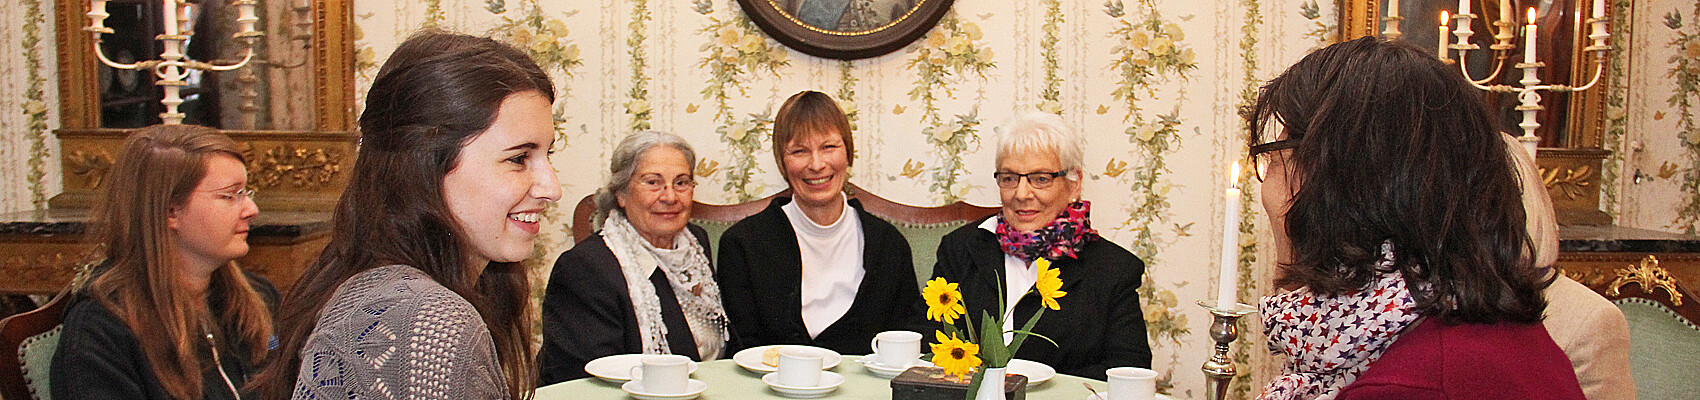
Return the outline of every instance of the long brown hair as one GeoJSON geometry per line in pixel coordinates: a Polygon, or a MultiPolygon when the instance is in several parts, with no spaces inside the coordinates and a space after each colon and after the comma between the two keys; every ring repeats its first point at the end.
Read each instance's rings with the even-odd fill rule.
{"type": "Polygon", "coordinates": [[[349,184],[335,210],[330,242],[283,302],[279,318],[279,361],[269,365],[255,381],[264,399],[287,399],[297,378],[301,349],[316,326],[318,314],[341,283],[362,271],[398,263],[416,268],[472,303],[490,330],[512,399],[529,399],[536,384],[537,369],[531,349],[530,288],[527,273],[519,263],[492,263],[476,277],[467,268],[460,231],[444,200],[443,179],[457,164],[460,149],[490,127],[503,100],[514,94],[530,92],[555,100],[551,80],[527,55],[508,45],[485,38],[437,32],[415,34],[399,46],[378,73],[368,93],[365,109],[359,120],[362,141],[349,184]]]}
{"type": "Polygon", "coordinates": [[[1395,266],[1413,289],[1428,285],[1430,290],[1413,290],[1418,309],[1452,323],[1538,322],[1546,304],[1539,291],[1548,285],[1533,267],[1532,246],[1513,162],[1478,91],[1469,87],[1462,74],[1409,43],[1363,38],[1330,46],[1310,54],[1266,85],[1258,98],[1251,123],[1253,144],[1275,123],[1296,143],[1289,157],[1289,179],[1300,182],[1285,217],[1294,259],[1276,283],[1283,286],[1302,285],[1322,294],[1338,294],[1361,289],[1375,279],[1380,244],[1390,241],[1397,255],[1395,266]]]}
{"type": "Polygon", "coordinates": [[[206,173],[207,160],[220,155],[245,160],[233,141],[212,128],[182,125],[156,125],[137,129],[126,138],[123,151],[104,182],[105,187],[91,217],[96,257],[103,259],[85,292],[113,313],[133,332],[150,367],[167,394],[179,399],[198,399],[202,397],[202,370],[220,367],[197,355],[206,343],[200,336],[231,328],[245,349],[248,362],[258,364],[266,358],[273,317],[266,304],[234,262],[213,271],[205,298],[197,298],[177,281],[181,271],[173,254],[176,244],[166,222],[172,208],[184,206],[206,173]],[[218,299],[226,306],[219,310],[209,310],[205,304],[210,299],[218,299]]]}

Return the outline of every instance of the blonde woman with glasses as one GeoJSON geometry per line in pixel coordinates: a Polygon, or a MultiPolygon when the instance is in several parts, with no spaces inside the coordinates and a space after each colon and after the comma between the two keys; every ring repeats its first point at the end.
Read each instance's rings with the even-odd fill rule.
{"type": "Polygon", "coordinates": [[[66,313],[62,333],[50,372],[52,398],[66,399],[238,399],[238,390],[267,359],[276,292],[268,282],[247,274],[232,261],[248,253],[247,235],[258,210],[247,187],[247,169],[235,142],[211,128],[181,125],[157,125],[138,129],[126,138],[124,149],[104,183],[104,191],[91,219],[99,261],[87,286],[77,291],[66,313]]]}

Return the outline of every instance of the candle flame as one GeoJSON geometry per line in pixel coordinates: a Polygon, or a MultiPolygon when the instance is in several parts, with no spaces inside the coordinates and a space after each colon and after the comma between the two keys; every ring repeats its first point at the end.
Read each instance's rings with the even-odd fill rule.
{"type": "Polygon", "coordinates": [[[1236,160],[1232,165],[1230,172],[1230,188],[1238,188],[1240,179],[1241,165],[1239,160],[1236,160]]]}
{"type": "Polygon", "coordinates": [[[1449,12],[1443,9],[1440,13],[1440,24],[1443,26],[1450,26],[1449,12]]]}
{"type": "Polygon", "coordinates": [[[1536,8],[1531,7],[1527,9],[1527,20],[1529,25],[1535,25],[1537,18],[1536,8]]]}

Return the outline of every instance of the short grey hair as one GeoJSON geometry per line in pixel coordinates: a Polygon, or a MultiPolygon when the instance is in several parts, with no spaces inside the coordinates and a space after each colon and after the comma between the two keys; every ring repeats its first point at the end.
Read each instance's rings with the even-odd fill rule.
{"type": "Polygon", "coordinates": [[[1065,171],[1074,172],[1066,175],[1068,179],[1079,181],[1084,173],[1084,137],[1068,126],[1059,115],[1043,112],[1032,112],[1020,116],[1006,123],[999,129],[1000,133],[995,159],[996,165],[1002,165],[1006,158],[1020,151],[1050,151],[1056,155],[1065,171]]]}
{"type": "Polygon", "coordinates": [[[696,159],[693,148],[680,136],[670,133],[655,131],[641,131],[626,136],[614,149],[610,166],[610,177],[608,182],[596,191],[595,198],[597,209],[595,223],[599,224],[601,219],[614,210],[625,211],[619,207],[616,195],[628,190],[640,156],[650,149],[660,146],[672,147],[683,153],[690,168],[690,172],[694,175],[696,163],[696,159]]]}

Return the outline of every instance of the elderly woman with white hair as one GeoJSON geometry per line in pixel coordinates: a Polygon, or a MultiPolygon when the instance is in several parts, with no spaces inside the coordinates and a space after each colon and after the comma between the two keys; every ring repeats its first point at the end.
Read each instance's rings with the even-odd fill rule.
{"type": "Polygon", "coordinates": [[[958,229],[942,238],[933,275],[959,284],[964,299],[980,299],[968,302],[968,316],[1004,315],[1005,331],[1011,330],[1015,321],[1026,321],[1041,308],[1042,299],[1030,290],[1038,280],[1037,258],[1045,258],[1060,272],[1061,290],[1067,293],[1060,310],[1047,312],[1031,331],[1055,341],[1032,340],[1023,345],[1015,357],[1045,363],[1062,373],[1104,380],[1108,368],[1126,366],[1150,368],[1151,354],[1137,290],[1141,285],[1144,263],[1130,252],[1098,235],[1089,222],[1090,203],[1080,199],[1083,170],[1084,139],[1054,114],[1038,113],[1025,115],[1004,128],[998,144],[994,177],[1000,190],[1001,213],[958,229]],[[1008,309],[995,310],[1000,295],[1008,309]]]}
{"type": "Polygon", "coordinates": [[[694,151],[681,137],[672,134],[646,131],[629,135],[614,149],[610,181],[595,194],[599,215],[605,215],[600,231],[561,255],[553,268],[542,307],[543,345],[539,353],[540,386],[588,376],[584,365],[599,357],[620,354],[678,354],[700,361],[722,358],[730,337],[719,289],[713,277],[706,231],[689,222],[694,192],[694,151]]]}

